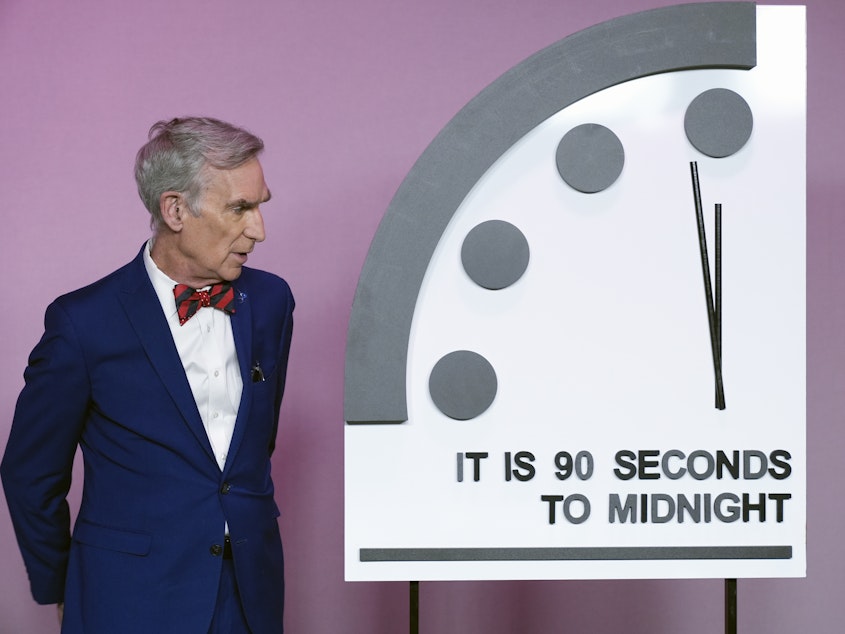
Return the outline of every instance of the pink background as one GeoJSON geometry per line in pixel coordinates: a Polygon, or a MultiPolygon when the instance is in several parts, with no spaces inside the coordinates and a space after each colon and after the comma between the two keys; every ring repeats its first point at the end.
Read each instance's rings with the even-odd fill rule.
{"type": "MultiPolygon", "coordinates": [[[[346,328],[358,274],[376,227],[396,188],[424,148],[461,106],[502,73],[542,47],[595,23],[668,3],[655,0],[313,0],[307,3],[290,0],[147,0],[143,2],[92,0],[0,0],[0,187],[5,227],[0,234],[0,268],[8,300],[0,318],[0,452],[4,447],[27,356],[40,335],[43,310],[56,295],[88,283],[130,260],[148,235],[148,217],[135,192],[131,163],[153,121],[183,114],[209,114],[244,125],[263,137],[268,148],[262,161],[274,201],[265,210],[268,238],[250,262],[286,276],[297,297],[297,321],[280,446],[273,460],[287,557],[287,629],[295,634],[388,633],[407,631],[408,584],[343,582],[343,363],[346,328]]],[[[845,230],[842,214],[843,74],[845,4],[838,0],[807,0],[809,49],[808,140],[808,579],[739,580],[739,627],[743,633],[840,632],[845,621],[845,551],[841,461],[845,458],[845,340],[837,326],[845,317],[845,260],[838,257],[845,230]]],[[[721,632],[722,581],[495,582],[430,582],[421,584],[421,630],[427,633],[604,632],[721,632]]],[[[4,501],[0,499],[0,634],[57,632],[54,609],[33,604],[4,501]]]]}

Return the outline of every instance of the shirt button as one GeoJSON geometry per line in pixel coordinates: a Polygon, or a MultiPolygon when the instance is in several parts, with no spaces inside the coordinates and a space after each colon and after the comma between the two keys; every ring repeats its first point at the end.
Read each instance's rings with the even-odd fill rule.
{"type": "Polygon", "coordinates": [[[220,413],[216,411],[214,412],[213,412],[212,416],[214,419],[218,418],[219,414],[220,413]]]}
{"type": "Polygon", "coordinates": [[[219,544],[215,544],[210,547],[210,553],[214,556],[216,557],[222,555],[224,549],[222,548],[224,547],[219,544]]]}
{"type": "Polygon", "coordinates": [[[221,492],[224,496],[230,492],[232,486],[229,482],[225,482],[222,486],[221,488],[221,492]]]}
{"type": "Polygon", "coordinates": [[[214,377],[218,377],[220,373],[220,371],[219,370],[215,370],[214,373],[214,377]]]}

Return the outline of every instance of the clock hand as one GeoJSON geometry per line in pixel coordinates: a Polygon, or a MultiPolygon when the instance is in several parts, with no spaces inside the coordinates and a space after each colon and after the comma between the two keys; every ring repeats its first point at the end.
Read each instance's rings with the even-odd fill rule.
{"type": "Polygon", "coordinates": [[[716,399],[716,407],[720,409],[725,409],[723,384],[720,391],[720,386],[722,383],[722,377],[721,373],[722,365],[722,265],[721,251],[722,243],[721,227],[722,215],[722,205],[716,202],[715,207],[715,307],[716,342],[719,361],[717,374],[716,399]]]}
{"type": "MultiPolygon", "coordinates": [[[[704,225],[697,162],[693,161],[690,165],[698,232],[702,271],[707,308],[716,387],[716,409],[725,409],[724,391],[721,367],[721,316],[717,317],[714,302],[710,274],[710,270],[704,225]]],[[[717,289],[719,308],[719,314],[721,310],[721,230],[719,227],[717,242],[717,289]]],[[[721,221],[721,205],[717,209],[718,225],[721,221]]]]}

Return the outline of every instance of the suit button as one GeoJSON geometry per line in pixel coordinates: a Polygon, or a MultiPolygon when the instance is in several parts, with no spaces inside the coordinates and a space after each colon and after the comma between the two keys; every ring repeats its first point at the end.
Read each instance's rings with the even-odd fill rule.
{"type": "Polygon", "coordinates": [[[222,545],[217,544],[213,544],[210,549],[210,553],[214,556],[218,556],[222,555],[224,550],[222,545]]]}
{"type": "Polygon", "coordinates": [[[225,495],[229,493],[231,489],[231,485],[229,482],[225,482],[222,486],[221,488],[221,492],[224,496],[225,495]]]}

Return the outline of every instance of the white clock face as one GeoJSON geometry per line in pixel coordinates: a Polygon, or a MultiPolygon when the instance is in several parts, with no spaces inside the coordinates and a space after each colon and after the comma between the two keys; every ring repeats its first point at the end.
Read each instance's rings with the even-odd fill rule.
{"type": "Polygon", "coordinates": [[[416,302],[407,355],[407,421],[400,425],[346,426],[347,579],[500,579],[799,576],[804,574],[805,370],[805,49],[802,7],[757,7],[757,66],[751,70],[690,70],[643,77],[597,92],[561,110],[524,135],[482,175],[453,215],[430,260],[416,302]],[[711,266],[715,259],[713,207],[721,203],[721,371],[726,407],[714,406],[714,366],[695,210],[689,163],[697,165],[711,266]],[[740,104],[709,117],[719,97],[740,104]]]}

